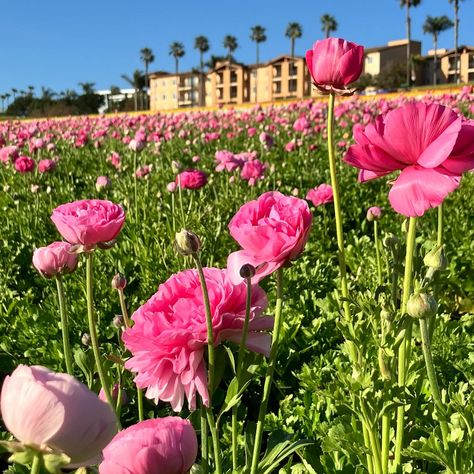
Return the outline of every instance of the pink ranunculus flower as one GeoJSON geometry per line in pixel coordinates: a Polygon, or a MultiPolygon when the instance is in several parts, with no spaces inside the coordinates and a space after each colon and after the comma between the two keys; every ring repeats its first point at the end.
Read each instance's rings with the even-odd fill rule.
{"type": "Polygon", "coordinates": [[[251,201],[243,205],[229,223],[230,234],[240,245],[243,249],[229,255],[227,265],[230,278],[235,283],[242,281],[240,274],[240,268],[245,264],[251,264],[258,270],[252,281],[257,282],[281,267],[286,263],[297,258],[303,250],[310,233],[312,218],[308,205],[304,200],[269,191],[263,194],[256,200],[251,201]]]}
{"type": "MultiPolygon", "coordinates": [[[[160,400],[169,402],[175,411],[181,411],[186,397],[190,411],[196,408],[196,394],[199,393],[207,407],[209,400],[205,359],[207,339],[206,317],[199,277],[196,270],[187,270],[174,275],[159,287],[158,291],[142,306],[133,315],[134,325],[123,333],[123,342],[132,355],[124,367],[138,374],[134,380],[138,387],[147,389],[146,396],[156,402],[160,400]]],[[[209,293],[213,326],[214,342],[216,346],[224,340],[240,342],[245,317],[246,299],[246,285],[242,280],[237,284],[232,283],[225,269],[205,268],[204,273],[209,293]]],[[[252,297],[249,332],[247,340],[247,349],[267,355],[270,349],[270,335],[263,331],[273,326],[273,319],[261,316],[267,305],[266,293],[256,284],[252,289],[252,297]]]]}
{"type": "Polygon", "coordinates": [[[106,176],[98,176],[96,180],[95,186],[97,191],[100,191],[104,189],[110,188],[112,184],[111,180],[106,176]]]}
{"type": "Polygon", "coordinates": [[[117,431],[115,414],[111,407],[102,401],[84,385],[68,374],[56,373],[44,367],[19,365],[4,381],[1,394],[1,411],[3,420],[8,430],[24,445],[31,445],[45,452],[64,453],[71,458],[71,466],[86,466],[95,464],[101,460],[101,451],[110,441],[117,431]]]}
{"type": "Polygon", "coordinates": [[[370,207],[367,211],[366,217],[369,222],[379,220],[382,216],[382,211],[380,207],[374,206],[372,207],[370,207]]]}
{"type": "Polygon", "coordinates": [[[324,93],[333,92],[344,95],[351,94],[355,91],[346,87],[357,80],[362,73],[364,62],[364,48],[354,43],[338,38],[327,38],[327,39],[316,41],[311,50],[306,51],[306,62],[316,88],[324,93]]]}
{"type": "Polygon", "coordinates": [[[96,200],[82,200],[64,204],[57,207],[52,213],[51,218],[58,231],[66,241],[72,244],[80,244],[86,246],[94,246],[100,243],[109,242],[115,240],[122,228],[125,220],[125,214],[122,208],[118,205],[106,200],[96,200]]]}
{"type": "Polygon", "coordinates": [[[305,199],[311,201],[314,206],[317,207],[329,203],[333,202],[333,191],[331,186],[324,183],[308,191],[305,199]]]}
{"type": "Polygon", "coordinates": [[[400,169],[400,174],[393,184],[389,194],[390,203],[395,211],[409,217],[421,216],[430,208],[439,206],[448,195],[458,187],[462,174],[466,171],[474,168],[474,120],[465,120],[447,107],[434,103],[428,105],[420,102],[410,102],[377,118],[374,123],[366,126],[356,125],[354,129],[354,138],[357,143],[349,148],[344,158],[345,162],[360,169],[359,178],[361,182],[383,176],[400,169]]]}
{"type": "Polygon", "coordinates": [[[53,171],[56,167],[56,161],[55,161],[51,159],[44,159],[39,161],[38,165],[38,169],[39,173],[44,173],[53,171]]]}
{"type": "Polygon", "coordinates": [[[78,256],[69,252],[71,248],[71,244],[61,241],[57,241],[45,247],[40,247],[34,251],[32,261],[35,268],[44,276],[48,278],[54,276],[65,273],[71,273],[76,269],[78,256]]]}
{"type": "Polygon", "coordinates": [[[112,152],[110,156],[108,158],[107,156],[107,161],[110,162],[115,169],[120,170],[121,166],[121,159],[120,155],[116,152],[112,152]]]}
{"type": "Polygon", "coordinates": [[[175,192],[177,185],[174,181],[170,182],[169,182],[166,187],[167,191],[171,193],[175,192]]]}
{"type": "Polygon", "coordinates": [[[18,158],[19,154],[19,152],[18,147],[14,146],[7,146],[0,149],[0,161],[4,163],[4,164],[8,164],[10,161],[14,161],[18,158]]]}
{"type": "MultiPolygon", "coordinates": [[[[117,402],[120,390],[120,387],[118,383],[115,383],[111,392],[113,402],[117,402]]],[[[124,406],[128,403],[128,398],[126,393],[125,390],[122,390],[121,395],[121,405],[124,406]]],[[[107,398],[107,397],[103,388],[101,388],[99,394],[99,399],[107,403],[108,403],[107,398]]]]}
{"type": "Polygon", "coordinates": [[[197,437],[191,422],[178,417],[166,417],[146,420],[131,426],[117,434],[108,446],[103,451],[104,460],[99,467],[99,474],[187,474],[196,460],[198,449],[197,437]]]}
{"type": "Polygon", "coordinates": [[[240,176],[243,180],[247,181],[249,186],[254,186],[258,180],[264,179],[264,175],[266,167],[259,159],[254,159],[249,161],[245,162],[242,168],[240,176]]]}
{"type": "Polygon", "coordinates": [[[142,151],[146,145],[146,142],[142,141],[143,140],[132,138],[134,139],[131,139],[128,145],[129,149],[133,151],[138,152],[142,151]]]}
{"type": "Polygon", "coordinates": [[[15,160],[14,165],[16,171],[22,174],[24,174],[32,172],[35,168],[35,162],[32,158],[25,156],[20,156],[15,160]]]}
{"type": "Polygon", "coordinates": [[[190,169],[182,172],[177,175],[176,180],[176,184],[183,189],[199,189],[204,186],[207,182],[207,175],[202,171],[194,169],[190,169]]]}

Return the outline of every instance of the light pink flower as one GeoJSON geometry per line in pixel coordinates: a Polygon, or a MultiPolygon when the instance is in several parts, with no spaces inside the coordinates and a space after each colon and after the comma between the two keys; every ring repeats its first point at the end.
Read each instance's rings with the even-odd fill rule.
{"type": "Polygon", "coordinates": [[[246,180],[250,186],[254,186],[257,181],[264,179],[264,175],[266,167],[261,161],[257,159],[253,159],[253,160],[245,162],[242,168],[240,176],[241,176],[241,179],[246,180]]]}
{"type": "Polygon", "coordinates": [[[73,272],[76,268],[77,264],[77,255],[69,253],[71,246],[69,243],[61,241],[57,241],[45,247],[41,247],[35,250],[33,254],[33,265],[40,273],[46,277],[51,277],[60,274],[73,272]]]}
{"type": "Polygon", "coordinates": [[[242,160],[236,159],[235,155],[231,152],[227,150],[218,150],[215,154],[215,160],[217,164],[215,170],[218,172],[226,170],[230,172],[242,166],[243,163],[242,160]]]}
{"type": "Polygon", "coordinates": [[[264,193],[256,200],[251,201],[243,205],[229,223],[229,230],[232,237],[238,242],[242,249],[229,255],[227,263],[230,278],[234,282],[242,281],[240,274],[240,268],[245,264],[250,264],[258,269],[252,282],[257,282],[289,261],[296,259],[303,250],[310,232],[312,220],[312,215],[305,200],[283,195],[277,191],[264,193]]]}
{"type": "Polygon", "coordinates": [[[100,191],[104,189],[110,188],[112,184],[111,180],[106,176],[98,176],[96,180],[95,186],[97,191],[100,191]]]}
{"type": "Polygon", "coordinates": [[[369,222],[373,221],[378,220],[382,217],[382,211],[380,207],[374,206],[372,207],[370,207],[367,211],[366,217],[369,222]]]}
{"type": "Polygon", "coordinates": [[[99,467],[99,474],[187,474],[197,458],[198,446],[196,434],[192,425],[189,421],[178,417],[166,417],[146,420],[131,426],[117,434],[108,446],[103,451],[104,460],[99,467]]]}
{"type": "Polygon", "coordinates": [[[25,156],[21,156],[15,160],[14,165],[16,171],[22,174],[25,174],[31,172],[35,169],[35,162],[32,158],[25,156]]]}
{"type": "Polygon", "coordinates": [[[44,159],[39,161],[38,165],[38,169],[39,173],[44,173],[53,171],[56,167],[56,163],[54,160],[50,159],[44,159]]]}
{"type": "Polygon", "coordinates": [[[389,192],[389,200],[394,210],[403,215],[412,217],[421,216],[430,208],[439,206],[448,195],[458,187],[462,174],[466,171],[474,168],[474,120],[464,120],[449,108],[435,103],[429,105],[419,102],[411,102],[378,117],[375,122],[364,127],[357,124],[354,128],[354,137],[356,144],[350,147],[344,159],[345,162],[360,169],[359,180],[364,181],[386,175],[397,170],[402,170],[389,192]]]}
{"type": "Polygon", "coordinates": [[[177,185],[174,181],[167,183],[167,191],[171,193],[175,192],[177,185]]]}
{"type": "Polygon", "coordinates": [[[0,149],[0,161],[1,161],[5,164],[6,164],[11,161],[15,161],[18,157],[19,155],[19,151],[17,147],[15,146],[7,146],[0,149]]]}
{"type": "Polygon", "coordinates": [[[183,189],[198,189],[204,186],[207,182],[207,175],[202,171],[194,169],[190,169],[182,172],[177,175],[176,180],[176,184],[183,189]]]}
{"type": "Polygon", "coordinates": [[[112,152],[110,156],[107,159],[108,163],[109,161],[115,169],[120,170],[121,166],[121,159],[120,155],[116,152],[112,152]]]}
{"type": "MultiPolygon", "coordinates": [[[[207,341],[207,331],[205,311],[200,283],[197,271],[188,270],[174,275],[158,288],[158,292],[133,314],[134,326],[123,333],[123,341],[133,357],[126,362],[125,367],[138,374],[135,378],[135,382],[139,388],[147,388],[146,396],[151,399],[170,402],[173,409],[180,412],[186,397],[190,410],[196,409],[196,392],[200,394],[205,404],[209,402],[205,361],[204,357],[207,341]]],[[[204,272],[209,293],[214,334],[215,345],[220,344],[223,340],[240,341],[245,315],[246,284],[242,281],[236,285],[232,284],[225,270],[206,268],[204,272]]],[[[270,347],[270,335],[259,331],[273,327],[273,319],[260,316],[267,305],[266,293],[259,287],[255,285],[252,290],[251,314],[247,346],[250,350],[268,355],[270,347]]]]}
{"type": "Polygon", "coordinates": [[[322,184],[308,191],[305,199],[311,201],[314,206],[317,207],[328,203],[333,202],[333,191],[331,186],[327,184],[322,184]]]}
{"type": "Polygon", "coordinates": [[[125,220],[125,214],[122,208],[118,205],[106,200],[81,200],[58,206],[52,213],[51,218],[57,229],[64,239],[73,244],[79,244],[87,246],[93,246],[101,243],[113,241],[119,234],[125,220]]]}
{"type": "Polygon", "coordinates": [[[364,61],[364,48],[354,43],[338,38],[327,38],[327,39],[316,41],[311,50],[306,51],[306,59],[307,65],[313,80],[313,84],[323,93],[335,92],[339,94],[349,94],[354,91],[347,89],[347,86],[358,79],[362,72],[364,61]]]}
{"type": "MultiPolygon", "coordinates": [[[[120,387],[118,383],[115,383],[113,387],[111,392],[112,398],[114,402],[117,402],[120,390],[120,387]]],[[[128,399],[125,390],[122,390],[121,395],[121,405],[124,406],[128,403],[128,399]]],[[[101,388],[99,394],[99,399],[107,403],[108,403],[107,398],[107,397],[103,388],[101,388]]]]}
{"type": "Polygon", "coordinates": [[[128,145],[129,149],[133,151],[138,152],[143,150],[146,144],[144,141],[133,138],[134,139],[131,139],[128,145]]]}
{"type": "Polygon", "coordinates": [[[19,365],[4,381],[1,396],[1,410],[4,423],[8,430],[24,445],[32,445],[46,452],[64,453],[71,458],[71,464],[75,466],[85,466],[95,464],[100,461],[100,452],[113,437],[117,431],[115,414],[109,405],[102,401],[84,385],[68,374],[56,373],[44,367],[19,365]]]}
{"type": "Polygon", "coordinates": [[[136,177],[142,179],[146,177],[151,173],[152,167],[151,165],[143,165],[137,169],[135,173],[136,177]]]}

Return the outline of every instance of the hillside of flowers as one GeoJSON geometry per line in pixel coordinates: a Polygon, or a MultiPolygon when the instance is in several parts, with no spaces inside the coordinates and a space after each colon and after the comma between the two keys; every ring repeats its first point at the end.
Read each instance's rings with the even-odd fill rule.
{"type": "Polygon", "coordinates": [[[467,85],[455,93],[362,100],[349,88],[361,72],[362,47],[334,38],[316,42],[307,55],[308,66],[322,99],[241,110],[193,111],[170,114],[101,116],[51,120],[0,122],[0,363],[1,391],[0,462],[7,473],[97,472],[101,474],[268,473],[433,473],[474,474],[474,120],[474,91],[467,85]]]}

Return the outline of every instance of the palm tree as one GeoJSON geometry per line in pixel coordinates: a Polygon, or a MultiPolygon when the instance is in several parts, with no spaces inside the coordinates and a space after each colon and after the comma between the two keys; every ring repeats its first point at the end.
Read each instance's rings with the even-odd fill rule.
{"type": "Polygon", "coordinates": [[[434,57],[434,61],[433,84],[436,85],[437,83],[437,52],[438,36],[441,32],[453,27],[453,23],[448,17],[444,15],[439,17],[432,17],[428,15],[423,26],[423,32],[433,35],[434,57]]]}
{"type": "Polygon", "coordinates": [[[6,111],[5,110],[4,103],[5,105],[6,94],[2,94],[1,96],[0,94],[0,99],[2,103],[2,112],[6,111]]]}
{"type": "Polygon", "coordinates": [[[260,25],[256,25],[251,28],[251,32],[250,39],[256,43],[256,61],[257,67],[259,64],[259,47],[260,43],[265,42],[267,38],[266,34],[265,33],[266,29],[260,25]]]}
{"type": "Polygon", "coordinates": [[[408,87],[410,86],[411,76],[411,25],[410,8],[418,6],[421,2],[421,0],[399,0],[402,8],[406,7],[406,22],[407,40],[406,63],[406,83],[408,87]]]}
{"type": "Polygon", "coordinates": [[[78,82],[79,86],[82,88],[84,96],[85,95],[91,95],[95,93],[95,83],[91,82],[78,82]]]}
{"type": "Polygon", "coordinates": [[[331,32],[335,32],[338,28],[338,24],[334,16],[327,14],[321,15],[322,30],[325,34],[325,38],[329,38],[331,32]]]}
{"type": "Polygon", "coordinates": [[[145,74],[146,86],[148,89],[149,85],[149,81],[148,77],[149,65],[154,62],[155,58],[154,54],[150,48],[145,47],[140,50],[140,58],[141,60],[144,64],[145,70],[145,74]]]}
{"type": "Polygon", "coordinates": [[[458,58],[459,54],[458,50],[459,32],[459,4],[461,0],[450,0],[448,1],[454,5],[454,22],[455,44],[455,83],[460,83],[458,63],[459,59],[458,58]]]}
{"type": "Polygon", "coordinates": [[[175,61],[175,72],[177,76],[179,72],[179,59],[183,57],[185,55],[185,51],[184,46],[181,42],[173,42],[170,46],[169,54],[174,57],[175,61]]]}
{"type": "Polygon", "coordinates": [[[29,95],[33,96],[34,95],[34,91],[35,87],[33,85],[29,85],[27,86],[29,95]]]}
{"type": "Polygon", "coordinates": [[[223,44],[224,48],[228,50],[227,59],[229,61],[231,61],[232,54],[238,47],[238,45],[237,38],[231,35],[227,35],[224,37],[223,44]]]}
{"type": "Polygon", "coordinates": [[[204,69],[204,60],[203,56],[210,48],[209,42],[207,37],[200,35],[202,36],[197,36],[195,39],[194,45],[194,49],[198,50],[200,55],[200,72],[203,73],[204,69]]]}
{"type": "Polygon", "coordinates": [[[285,32],[285,36],[290,39],[291,43],[291,55],[292,59],[294,57],[295,41],[297,38],[301,38],[303,31],[302,32],[302,27],[299,23],[295,22],[290,22],[287,27],[285,32]]]}
{"type": "Polygon", "coordinates": [[[138,98],[142,91],[145,86],[145,77],[142,71],[138,70],[135,70],[131,79],[128,75],[123,74],[121,75],[122,79],[126,81],[130,86],[134,88],[134,110],[137,111],[138,109],[138,98]]]}
{"type": "Polygon", "coordinates": [[[18,92],[18,91],[16,88],[12,88],[11,90],[13,97],[13,101],[15,100],[16,96],[16,95],[18,92]]]}

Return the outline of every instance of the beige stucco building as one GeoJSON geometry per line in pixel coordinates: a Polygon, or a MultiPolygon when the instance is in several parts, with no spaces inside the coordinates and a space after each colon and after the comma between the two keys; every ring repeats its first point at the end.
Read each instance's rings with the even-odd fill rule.
{"type": "MultiPolygon", "coordinates": [[[[458,70],[459,78],[461,83],[472,82],[474,81],[474,46],[460,46],[458,49],[458,70]]],[[[455,50],[453,49],[441,54],[440,61],[441,81],[447,83],[455,83],[456,61],[455,50]]]]}

